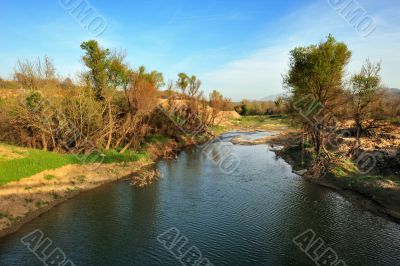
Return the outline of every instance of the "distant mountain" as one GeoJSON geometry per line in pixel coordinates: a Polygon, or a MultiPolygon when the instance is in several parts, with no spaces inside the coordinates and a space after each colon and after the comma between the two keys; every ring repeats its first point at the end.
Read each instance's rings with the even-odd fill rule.
{"type": "Polygon", "coordinates": [[[400,89],[394,88],[383,88],[382,91],[389,96],[400,96],[400,89]]]}
{"type": "MultiPolygon", "coordinates": [[[[382,88],[381,91],[383,91],[386,95],[391,96],[400,96],[400,89],[394,88],[382,88]]],[[[279,94],[276,94],[270,95],[259,100],[264,101],[274,101],[279,97],[285,97],[285,94],[283,93],[279,94]]]]}
{"type": "Polygon", "coordinates": [[[277,94],[270,95],[259,100],[266,101],[274,101],[278,98],[280,97],[284,97],[284,94],[283,93],[277,94]]]}

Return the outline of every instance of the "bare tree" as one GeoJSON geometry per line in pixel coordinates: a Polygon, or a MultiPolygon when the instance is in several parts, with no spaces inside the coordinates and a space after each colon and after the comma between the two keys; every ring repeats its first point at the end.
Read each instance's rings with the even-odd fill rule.
{"type": "Polygon", "coordinates": [[[351,87],[348,91],[350,95],[352,108],[352,116],[355,124],[356,130],[356,142],[355,149],[359,148],[361,144],[360,139],[361,135],[365,128],[366,121],[370,116],[366,109],[376,100],[377,92],[380,86],[381,79],[380,74],[381,67],[381,63],[374,63],[367,59],[362,67],[361,71],[357,74],[353,75],[351,79],[351,87]]]}
{"type": "Polygon", "coordinates": [[[224,99],[223,97],[218,91],[214,90],[210,95],[209,97],[210,99],[210,106],[212,109],[211,114],[212,112],[211,119],[211,123],[213,126],[216,122],[216,118],[218,117],[218,115],[223,108],[224,103],[224,99]]]}

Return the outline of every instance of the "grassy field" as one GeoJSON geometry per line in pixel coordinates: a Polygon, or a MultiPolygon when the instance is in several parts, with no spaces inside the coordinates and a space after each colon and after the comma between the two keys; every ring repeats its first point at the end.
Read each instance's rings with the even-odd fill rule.
{"type": "Polygon", "coordinates": [[[214,126],[210,126],[209,125],[208,130],[213,133],[211,134],[218,135],[219,135],[230,130],[230,128],[226,126],[220,125],[216,125],[214,126]]]}
{"type": "Polygon", "coordinates": [[[265,129],[273,129],[288,128],[290,125],[290,120],[287,116],[275,115],[265,115],[261,116],[242,116],[240,119],[233,121],[234,125],[238,127],[244,128],[265,129]]]}
{"type": "Polygon", "coordinates": [[[392,123],[396,125],[400,125],[400,117],[395,117],[397,118],[391,118],[386,120],[387,122],[392,123]]]}
{"type": "Polygon", "coordinates": [[[114,150],[104,151],[101,153],[94,153],[90,155],[80,155],[62,154],[38,150],[21,148],[4,144],[0,144],[0,185],[2,185],[12,181],[20,180],[21,178],[28,177],[48,169],[55,169],[66,165],[73,164],[102,163],[127,162],[135,161],[149,157],[146,151],[140,152],[126,151],[125,153],[121,154],[114,150]]]}

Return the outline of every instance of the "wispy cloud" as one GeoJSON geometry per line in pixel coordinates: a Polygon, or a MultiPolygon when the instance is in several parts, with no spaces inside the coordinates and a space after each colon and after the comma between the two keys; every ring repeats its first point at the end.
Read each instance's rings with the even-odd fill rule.
{"type": "Polygon", "coordinates": [[[235,59],[213,70],[206,72],[201,75],[207,88],[220,90],[225,95],[230,95],[235,101],[244,98],[259,99],[272,94],[282,93],[282,75],[288,70],[289,56],[289,51],[296,47],[316,43],[331,33],[340,41],[347,43],[353,52],[353,57],[348,69],[349,73],[356,71],[360,68],[363,61],[367,58],[377,61],[382,60],[383,64],[382,76],[386,85],[393,87],[400,87],[400,79],[396,73],[400,58],[398,51],[398,45],[400,41],[398,29],[399,21],[398,16],[392,17],[388,22],[387,17],[391,15],[392,11],[388,10],[373,10],[378,22],[378,28],[369,38],[363,38],[357,34],[352,27],[324,3],[320,3],[307,6],[295,13],[290,14],[283,19],[265,30],[265,38],[260,43],[261,48],[248,52],[247,56],[235,59]],[[269,37],[272,30],[274,37],[269,37]]]}
{"type": "MultiPolygon", "coordinates": [[[[203,88],[208,93],[214,89],[220,90],[223,94],[236,100],[243,98],[256,99],[282,92],[281,75],[287,71],[289,51],[295,47],[317,43],[331,33],[339,40],[347,43],[353,52],[353,59],[349,66],[349,73],[359,69],[364,59],[368,57],[375,61],[383,60],[382,76],[387,86],[400,87],[400,82],[397,72],[400,55],[398,48],[400,41],[400,16],[398,12],[398,0],[358,0],[376,21],[378,26],[375,32],[367,38],[360,37],[351,25],[328,4],[328,0],[318,1],[305,0],[299,1],[234,1],[229,5],[221,1],[211,1],[197,2],[180,0],[168,1],[156,0],[137,3],[119,2],[115,3],[97,2],[96,7],[107,18],[108,30],[97,39],[103,47],[127,49],[129,63],[134,67],[144,64],[150,69],[155,69],[164,72],[166,79],[175,79],[177,73],[184,71],[198,76],[203,82],[203,88]]],[[[47,54],[54,59],[57,66],[62,75],[73,75],[83,68],[80,58],[82,52],[79,46],[81,42],[94,38],[57,4],[47,5],[34,3],[24,10],[19,10],[19,4],[10,2],[5,5],[6,11],[0,20],[5,26],[1,28],[2,35],[8,38],[5,42],[0,42],[0,75],[8,77],[18,58],[33,58],[47,54]],[[22,19],[20,13],[30,18],[29,22],[22,19]],[[37,10],[46,11],[44,15],[37,15],[37,10]]]]}
{"type": "Polygon", "coordinates": [[[223,94],[232,97],[235,101],[243,98],[254,99],[262,98],[268,95],[281,91],[281,76],[283,72],[287,67],[287,62],[289,46],[274,46],[259,50],[244,58],[233,61],[213,71],[204,73],[201,77],[203,78],[205,88],[220,90],[223,94]]]}

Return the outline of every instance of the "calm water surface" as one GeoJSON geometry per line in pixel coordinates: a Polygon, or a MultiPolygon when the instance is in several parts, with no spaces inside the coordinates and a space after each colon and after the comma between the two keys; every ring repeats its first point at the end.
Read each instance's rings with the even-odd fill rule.
{"type": "MultiPolygon", "coordinates": [[[[53,246],[61,248],[76,265],[181,265],[179,261],[157,241],[157,236],[175,226],[189,241],[188,246],[194,245],[215,265],[316,265],[292,243],[292,239],[308,229],[312,229],[349,265],[400,265],[400,225],[376,216],[354,206],[336,193],[308,183],[292,173],[290,166],[272,152],[267,145],[249,146],[232,146],[228,148],[241,159],[240,167],[232,174],[223,174],[217,165],[204,156],[200,150],[195,148],[182,152],[176,161],[161,161],[157,164],[164,177],[158,182],[143,189],[132,188],[127,180],[110,184],[83,194],[57,207],[28,224],[15,234],[0,240],[0,265],[43,265],[19,240],[37,228],[53,241],[53,246]]],[[[253,139],[266,133],[244,134],[246,138],[253,139]]],[[[227,141],[238,133],[223,135],[222,141],[227,141]]]]}

